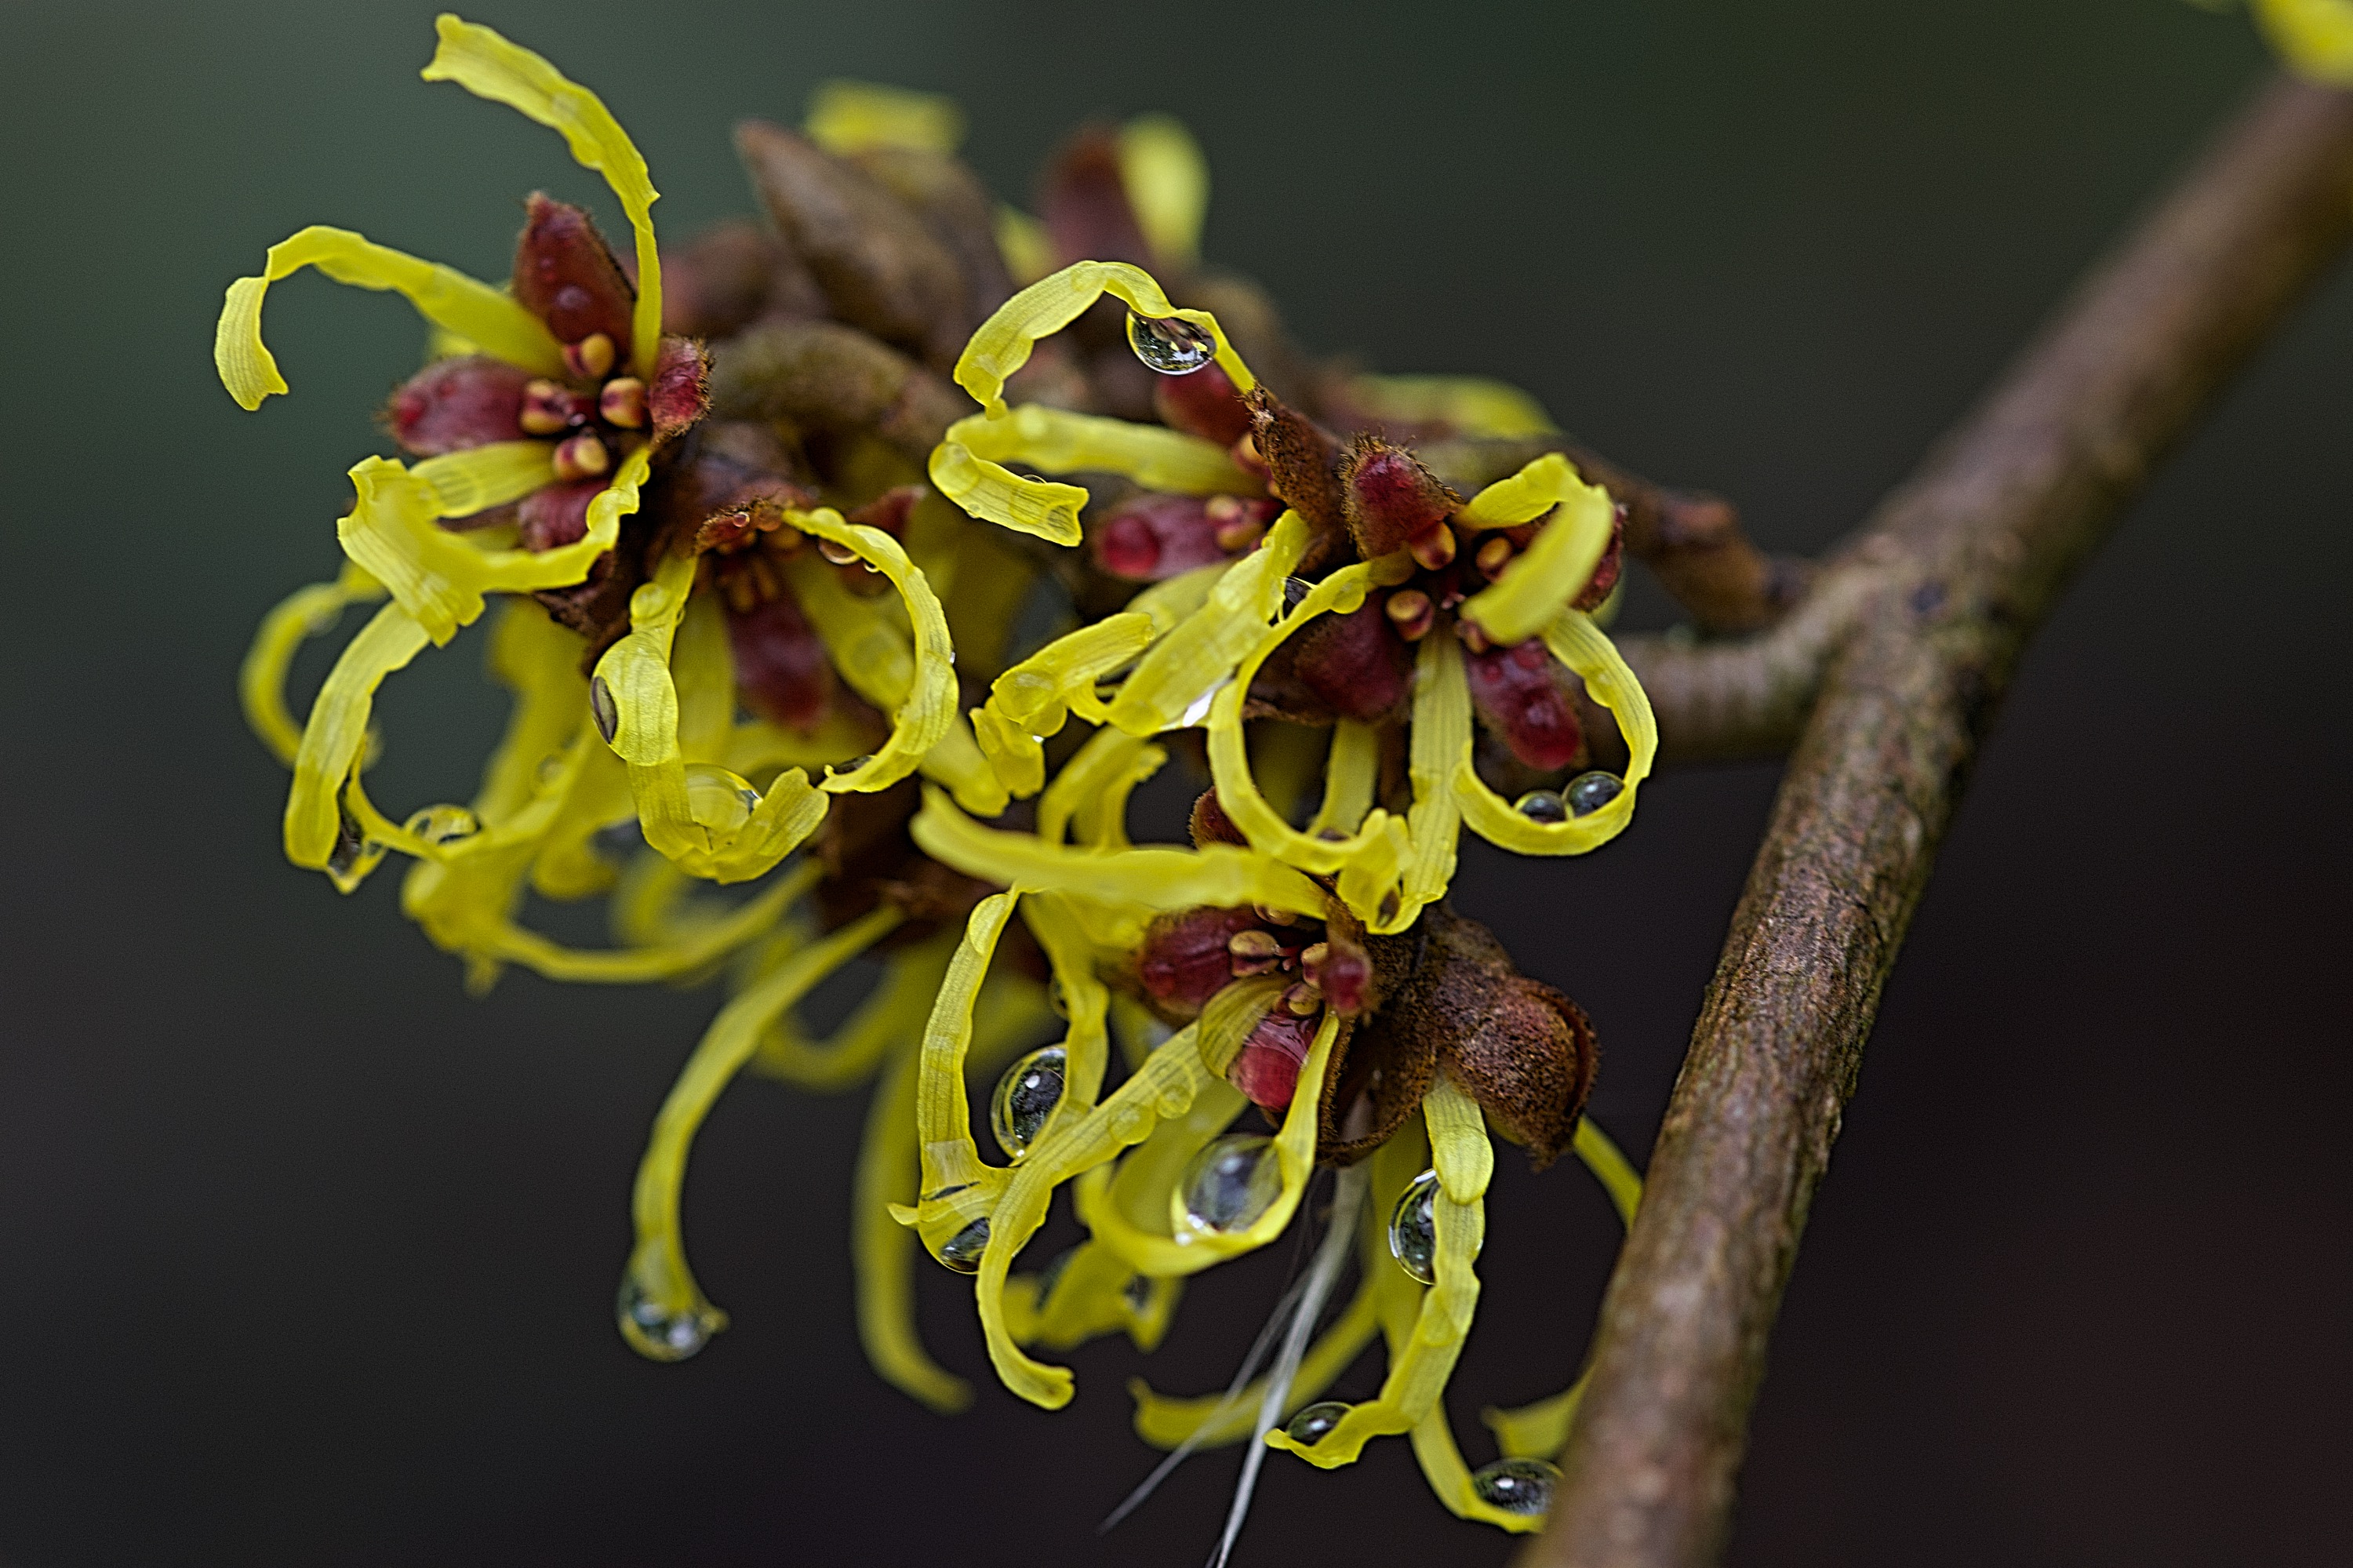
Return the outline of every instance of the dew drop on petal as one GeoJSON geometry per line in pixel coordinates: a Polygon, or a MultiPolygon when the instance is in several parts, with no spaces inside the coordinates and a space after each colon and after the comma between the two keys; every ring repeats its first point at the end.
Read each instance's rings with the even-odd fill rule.
{"type": "Polygon", "coordinates": [[[976,1273],[989,1236],[990,1219],[984,1215],[966,1225],[939,1247],[936,1255],[940,1262],[953,1271],[964,1274],[976,1273]]]}
{"type": "Polygon", "coordinates": [[[1551,823],[1567,821],[1570,813],[1562,795],[1549,790],[1536,789],[1521,796],[1514,803],[1514,810],[1524,816],[1537,822],[1551,823]]]}
{"type": "Polygon", "coordinates": [[[1271,1207],[1282,1188],[1281,1166],[1270,1137],[1235,1133],[1215,1139],[1196,1155],[1181,1179],[1179,1189],[1183,1224],[1198,1232],[1228,1233],[1248,1228],[1271,1207]]]}
{"type": "Polygon", "coordinates": [[[633,1275],[624,1278],[617,1302],[617,1323],[626,1340],[641,1354],[658,1361],[671,1362],[684,1360],[697,1353],[724,1324],[724,1316],[702,1302],[676,1311],[655,1298],[633,1275]]]}
{"type": "Polygon", "coordinates": [[[1152,318],[1131,312],[1127,323],[1128,338],[1138,359],[1151,369],[1162,375],[1181,376],[1199,371],[1216,359],[1216,339],[1207,330],[1180,318],[1152,318]]]}
{"type": "Polygon", "coordinates": [[[1571,814],[1580,817],[1597,811],[1624,791],[1623,780],[1610,772],[1597,770],[1581,774],[1568,783],[1562,791],[1562,797],[1571,814]]]}
{"type": "Polygon", "coordinates": [[[1407,1187],[1393,1212],[1388,1230],[1388,1244],[1393,1255],[1408,1274],[1424,1285],[1436,1284],[1434,1262],[1436,1248],[1434,1205],[1440,1185],[1435,1171],[1426,1171],[1407,1187]]]}
{"type": "Polygon", "coordinates": [[[1537,1458],[1506,1458],[1486,1465],[1472,1474],[1472,1487],[1478,1497],[1488,1505],[1506,1513],[1525,1517],[1540,1516],[1548,1510],[1560,1473],[1553,1464],[1537,1458]]]}
{"type": "Polygon", "coordinates": [[[1303,1446],[1313,1446],[1332,1431],[1347,1414],[1352,1406],[1343,1402],[1324,1401],[1309,1404],[1296,1413],[1286,1425],[1285,1434],[1293,1442],[1303,1446]]]}
{"type": "Polygon", "coordinates": [[[617,702],[607,683],[601,675],[593,675],[589,686],[589,705],[593,719],[602,738],[609,745],[617,735],[619,717],[617,702]]]}
{"type": "Polygon", "coordinates": [[[1065,1091],[1066,1051],[1060,1044],[1042,1047],[1016,1061],[998,1080],[991,1098],[990,1123],[997,1140],[1008,1157],[1017,1160],[1024,1157],[1048,1121],[1065,1091]]]}

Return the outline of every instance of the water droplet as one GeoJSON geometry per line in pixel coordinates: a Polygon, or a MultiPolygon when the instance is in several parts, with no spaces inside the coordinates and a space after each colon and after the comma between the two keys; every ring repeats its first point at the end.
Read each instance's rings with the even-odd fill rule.
{"type": "Polygon", "coordinates": [[[1216,355],[1216,338],[1205,329],[1180,318],[1152,318],[1131,313],[1126,323],[1129,340],[1135,355],[1147,367],[1162,375],[1181,376],[1198,371],[1213,362],[1216,355]]]}
{"type": "Polygon", "coordinates": [[[1187,1227],[1196,1232],[1226,1233],[1245,1229],[1265,1213],[1278,1197],[1282,1183],[1281,1169],[1270,1137],[1236,1133],[1221,1137],[1205,1147],[1189,1164],[1179,1184],[1179,1234],[1187,1227]]]}
{"type": "Polygon", "coordinates": [[[1514,802],[1514,810],[1536,822],[1550,823],[1567,821],[1570,813],[1561,795],[1550,790],[1537,789],[1525,794],[1514,802]]]}
{"type": "Polygon", "coordinates": [[[702,1302],[676,1312],[649,1294],[633,1275],[625,1278],[619,1292],[617,1316],[622,1334],[631,1346],[648,1358],[663,1362],[679,1361],[696,1354],[726,1322],[725,1315],[702,1302]]]}
{"type": "Polygon", "coordinates": [[[990,1123],[997,1142],[1010,1159],[1020,1160],[1043,1128],[1063,1096],[1067,1054],[1061,1045],[1050,1045],[1032,1052],[1014,1063],[999,1079],[991,1098],[990,1123]]]}
{"type": "Polygon", "coordinates": [[[589,703],[592,717],[602,738],[608,744],[612,743],[617,734],[619,717],[617,705],[607,683],[601,675],[592,675],[589,689],[589,703]]]}
{"type": "Polygon", "coordinates": [[[1389,1247],[1394,1256],[1408,1274],[1424,1285],[1436,1284],[1434,1262],[1436,1248],[1434,1203],[1440,1186],[1435,1171],[1426,1171],[1406,1188],[1393,1213],[1388,1230],[1389,1247]]]}
{"type": "Polygon", "coordinates": [[[1624,791],[1623,780],[1610,772],[1596,770],[1581,774],[1568,783],[1562,792],[1563,799],[1572,815],[1580,817],[1599,810],[1624,791]]]}
{"type": "Polygon", "coordinates": [[[1284,1429],[1287,1436],[1293,1442],[1304,1446],[1313,1446],[1335,1427],[1351,1408],[1346,1403],[1325,1401],[1308,1404],[1294,1414],[1284,1429]]]}
{"type": "Polygon", "coordinates": [[[984,1215],[966,1225],[939,1247],[936,1255],[939,1261],[953,1271],[964,1274],[976,1273],[989,1235],[990,1219],[984,1215]]]}
{"type": "Polygon", "coordinates": [[[1536,1458],[1506,1458],[1486,1465],[1472,1474],[1472,1487],[1482,1500],[1503,1512],[1524,1517],[1540,1516],[1548,1510],[1560,1473],[1554,1464],[1536,1458]]]}
{"type": "Polygon", "coordinates": [[[838,764],[830,765],[830,772],[837,776],[851,773],[874,760],[873,754],[862,754],[838,764]]]}

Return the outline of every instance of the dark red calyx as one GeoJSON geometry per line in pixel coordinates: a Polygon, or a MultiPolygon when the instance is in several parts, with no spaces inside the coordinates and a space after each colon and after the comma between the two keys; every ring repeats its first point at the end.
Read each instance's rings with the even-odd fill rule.
{"type": "Polygon", "coordinates": [[[1387,715],[1400,706],[1409,695],[1411,659],[1405,641],[1378,602],[1368,602],[1354,613],[1323,616],[1308,623],[1293,639],[1298,647],[1292,662],[1296,680],[1339,715],[1370,722],[1387,715]]]}
{"type": "Polygon", "coordinates": [[[726,621],[739,695],[749,709],[782,727],[806,732],[817,728],[827,716],[835,679],[825,648],[789,592],[782,592],[739,610],[731,603],[726,609],[726,621]]]}
{"type": "Polygon", "coordinates": [[[475,355],[443,359],[427,366],[398,388],[385,413],[396,440],[406,450],[419,456],[433,456],[518,439],[522,433],[519,422],[530,377],[526,371],[492,356],[475,355]]]}
{"type": "Polygon", "coordinates": [[[903,485],[888,491],[847,514],[847,522],[875,527],[895,538],[903,541],[913,509],[929,492],[922,485],[903,485]]]}
{"type": "Polygon", "coordinates": [[[527,223],[517,243],[512,282],[513,296],[547,326],[560,344],[576,344],[600,333],[627,355],[636,292],[586,211],[534,192],[527,200],[527,223]]]}
{"type": "Polygon", "coordinates": [[[1189,832],[1193,842],[1198,849],[1211,843],[1222,843],[1247,846],[1248,839],[1225,812],[1216,790],[1212,789],[1202,792],[1195,801],[1189,817],[1189,832]]]}
{"type": "Polygon", "coordinates": [[[1588,610],[1599,607],[1619,581],[1622,568],[1623,545],[1627,510],[1622,503],[1615,506],[1611,538],[1587,585],[1572,601],[1571,608],[1580,610],[1588,610]]]}
{"type": "Polygon", "coordinates": [[[1127,196],[1114,128],[1092,123],[1075,132],[1049,161],[1040,177],[1038,193],[1039,210],[1060,265],[1085,260],[1124,261],[1148,267],[1155,260],[1127,196]]]}
{"type": "Polygon", "coordinates": [[[602,478],[548,484],[524,497],[516,510],[521,545],[529,551],[539,552],[571,544],[586,535],[589,503],[607,487],[602,478]]]}
{"type": "MultiPolygon", "coordinates": [[[[1340,472],[1348,526],[1361,554],[1368,558],[1411,546],[1431,536],[1462,504],[1461,498],[1406,450],[1362,434],[1352,440],[1342,460],[1340,472]]],[[[1451,547],[1444,550],[1444,559],[1424,560],[1423,565],[1435,568],[1451,558],[1451,547]]]]}
{"type": "Polygon", "coordinates": [[[1229,448],[1252,430],[1250,410],[1224,368],[1214,362],[1184,376],[1155,376],[1154,406],[1161,420],[1170,427],[1229,448]]]}
{"type": "Polygon", "coordinates": [[[1319,990],[1327,1004],[1344,1015],[1356,1015],[1364,1011],[1372,971],[1370,959],[1365,949],[1335,926],[1328,927],[1324,942],[1308,947],[1302,955],[1302,978],[1319,990]]]}
{"type": "Polygon", "coordinates": [[[1473,703],[1522,763],[1548,772],[1572,765],[1581,750],[1581,730],[1574,710],[1559,682],[1560,667],[1539,640],[1468,653],[1464,663],[1473,703]]]}
{"type": "Polygon", "coordinates": [[[660,340],[655,372],[645,391],[645,405],[656,445],[669,441],[702,418],[709,408],[709,358],[701,343],[691,339],[667,336],[660,340]]]}
{"type": "Polygon", "coordinates": [[[1257,1023],[1228,1068],[1228,1080],[1254,1103],[1270,1111],[1282,1111],[1292,1103],[1301,1068],[1307,1056],[1320,1021],[1316,1016],[1300,1016],[1279,1005],[1257,1023]]]}
{"type": "Polygon", "coordinates": [[[1147,995],[1175,1013],[1188,1017],[1196,1015],[1210,998],[1234,980],[1231,939],[1239,933],[1261,927],[1262,921],[1253,910],[1198,907],[1157,916],[1147,929],[1137,957],[1138,976],[1147,995]]]}
{"type": "Polygon", "coordinates": [[[1134,494],[1113,505],[1088,529],[1087,539],[1096,564],[1108,574],[1131,581],[1156,581],[1229,558],[1218,542],[1223,524],[1210,518],[1208,499],[1145,492],[1134,494]]]}

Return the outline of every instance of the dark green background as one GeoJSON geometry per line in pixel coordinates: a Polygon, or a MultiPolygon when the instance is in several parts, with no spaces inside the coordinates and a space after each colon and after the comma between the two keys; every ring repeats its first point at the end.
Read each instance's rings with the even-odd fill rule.
{"type": "MultiPolygon", "coordinates": [[[[375,447],[369,413],[418,350],[405,308],[303,279],[272,295],[269,334],[296,394],[246,416],[215,385],[206,354],[223,286],[294,228],[326,221],[498,277],[527,190],[594,191],[550,133],[416,75],[432,42],[425,6],[9,5],[5,12],[6,593],[0,1126],[0,1549],[13,1563],[1198,1563],[1213,1537],[1233,1458],[1200,1460],[1107,1542],[1091,1530],[1151,1458],[1126,1433],[1125,1347],[1089,1347],[1074,1407],[1050,1418],[992,1389],[959,1421],[928,1416],[866,1372],[849,1327],[843,1212],[860,1107],[747,1080],[723,1100],[698,1147],[687,1206],[697,1266],[737,1326],[682,1367],[638,1361],[610,1326],[630,1174],[653,1108],[713,1004],[710,993],[566,991],[516,974],[483,1002],[397,914],[390,874],[348,902],[279,858],[280,773],[239,726],[231,681],[255,618],[285,590],[332,571],[344,467],[375,447]]],[[[2283,336],[2158,482],[2036,645],[1992,741],[1897,976],[1791,1291],[1745,1481],[1736,1563],[2320,1563],[2341,1546],[2353,1287],[2345,991],[2353,296],[2339,278],[2283,336]]],[[[1727,491],[1776,547],[1817,548],[1858,521],[2266,67],[2246,24],[2166,0],[1349,5],[495,4],[476,12],[600,90],[649,157],[670,236],[747,207],[725,141],[738,114],[794,118],[815,80],[845,73],[954,91],[972,111],[974,160],[1013,196],[1055,135],[1086,112],[1181,111],[1214,161],[1209,253],[1267,281],[1308,343],[1401,370],[1484,370],[1533,388],[1569,428],[1659,478],[1727,491]]],[[[1775,779],[1754,767],[1661,779],[1630,835],[1587,862],[1525,863],[1469,851],[1460,899],[1594,1013],[1608,1052],[1596,1115],[1637,1150],[1655,1123],[1775,779]]],[[[1502,1161],[1479,1325],[1452,1400],[1473,1463],[1490,1454],[1474,1411],[1556,1388],[1574,1369],[1614,1244],[1606,1208],[1573,1168],[1535,1178],[1502,1161]]],[[[1272,1462],[1240,1563],[1501,1562],[1506,1540],[1442,1515],[1396,1442],[1343,1473],[1272,1462]]],[[[393,683],[380,800],[460,799],[500,719],[470,639],[393,683]]],[[[1198,1287],[1153,1374],[1176,1389],[1220,1383],[1284,1266],[1267,1258],[1198,1287]]],[[[926,1277],[926,1328],[947,1361],[986,1373],[959,1283],[926,1277]]]]}

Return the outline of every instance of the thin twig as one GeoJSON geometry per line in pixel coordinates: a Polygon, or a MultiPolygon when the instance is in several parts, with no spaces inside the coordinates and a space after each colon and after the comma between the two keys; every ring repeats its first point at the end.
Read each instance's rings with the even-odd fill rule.
{"type": "Polygon", "coordinates": [[[2059,316],[1988,400],[1879,509],[1848,558],[1864,579],[1852,630],[1832,648],[1820,696],[1796,747],[1651,1159],[1643,1202],[1603,1306],[1592,1381],[1570,1439],[1549,1527],[1520,1560],[1526,1568],[1675,1568],[1714,1561],[1724,1546],[1748,1415],[1806,1213],[1859,1069],[1861,1046],[1975,752],[2027,636],[2164,451],[2340,251],[2353,228],[2353,97],[2284,81],[2269,87],[2059,316]]]}

